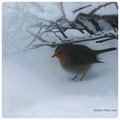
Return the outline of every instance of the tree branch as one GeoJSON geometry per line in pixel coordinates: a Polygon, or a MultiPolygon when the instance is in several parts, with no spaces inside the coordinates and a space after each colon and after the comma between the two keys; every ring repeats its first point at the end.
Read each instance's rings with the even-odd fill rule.
{"type": "Polygon", "coordinates": [[[88,6],[81,7],[73,11],[73,13],[77,12],[81,10],[91,6],[92,5],[86,5],[88,6]]]}
{"type": "Polygon", "coordinates": [[[89,14],[90,16],[95,14],[95,12],[103,7],[105,7],[114,3],[115,2],[109,2],[107,3],[106,3],[97,7],[98,8],[93,9],[89,14]]]}
{"type": "Polygon", "coordinates": [[[56,38],[57,36],[62,43],[64,41],[55,33],[57,32],[52,31],[56,36],[56,38]]]}
{"type": "Polygon", "coordinates": [[[118,9],[118,3],[116,2],[113,3],[115,4],[117,9],[118,9]]]}
{"type": "Polygon", "coordinates": [[[77,23],[81,24],[84,28],[90,35],[94,34],[94,32],[90,30],[87,26],[83,24],[79,18],[78,18],[76,22],[77,23]]]}
{"type": "Polygon", "coordinates": [[[57,23],[58,22],[55,23],[57,27],[61,33],[66,39],[67,37],[64,33],[61,28],[57,23]]]}
{"type": "Polygon", "coordinates": [[[90,21],[95,28],[98,33],[99,30],[102,34],[104,32],[101,31],[101,27],[99,25],[94,19],[90,19],[90,21]]]}
{"type": "Polygon", "coordinates": [[[67,44],[73,44],[82,42],[95,41],[103,38],[103,40],[100,40],[100,42],[98,41],[95,43],[100,43],[102,41],[104,42],[105,41],[116,39],[118,38],[114,35],[112,34],[103,34],[105,35],[101,35],[96,37],[89,36],[92,38],[83,38],[79,39],[79,38],[75,40],[74,39],[68,40],[64,40],[64,42],[56,43],[57,42],[49,43],[49,42],[42,44],[33,45],[33,47],[29,49],[33,49],[38,48],[44,46],[54,47],[67,44]]]}
{"type": "Polygon", "coordinates": [[[89,16],[91,15],[84,13],[79,13],[79,16],[78,14],[77,18],[82,17],[86,17],[89,21],[89,19],[93,19],[102,20],[100,19],[107,21],[118,21],[118,15],[102,15],[104,16],[97,15],[93,15],[89,16]]]}
{"type": "Polygon", "coordinates": [[[96,43],[101,43],[111,40],[115,39],[113,38],[109,38],[107,39],[96,41],[96,43]]]}
{"type": "Polygon", "coordinates": [[[43,42],[47,42],[47,40],[45,40],[41,37],[36,35],[26,28],[26,32],[27,32],[31,35],[38,39],[39,40],[43,42]]]}

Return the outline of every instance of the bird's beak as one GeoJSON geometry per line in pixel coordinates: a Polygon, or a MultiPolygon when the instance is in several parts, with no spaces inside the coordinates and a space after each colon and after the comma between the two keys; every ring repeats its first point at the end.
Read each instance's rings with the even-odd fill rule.
{"type": "Polygon", "coordinates": [[[54,54],[51,58],[55,57],[57,55],[54,54]]]}

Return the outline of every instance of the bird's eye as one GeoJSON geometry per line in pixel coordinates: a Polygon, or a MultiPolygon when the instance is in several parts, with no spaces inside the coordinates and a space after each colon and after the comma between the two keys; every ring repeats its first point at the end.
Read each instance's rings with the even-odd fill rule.
{"type": "Polygon", "coordinates": [[[58,55],[59,54],[62,52],[58,51],[58,55]]]}

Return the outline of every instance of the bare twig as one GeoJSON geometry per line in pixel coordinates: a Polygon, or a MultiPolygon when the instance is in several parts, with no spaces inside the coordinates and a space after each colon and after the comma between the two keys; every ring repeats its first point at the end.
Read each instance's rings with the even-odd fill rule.
{"type": "Polygon", "coordinates": [[[114,21],[113,23],[112,21],[113,26],[118,29],[118,21],[114,21]]]}
{"type": "Polygon", "coordinates": [[[66,17],[66,15],[64,11],[63,4],[64,3],[60,2],[61,11],[64,17],[65,19],[66,17]]]}
{"type": "Polygon", "coordinates": [[[64,41],[60,38],[61,37],[57,35],[56,32],[53,31],[54,34],[58,37],[61,42],[62,42],[64,41]]]}
{"type": "Polygon", "coordinates": [[[101,30],[101,28],[97,22],[93,19],[90,19],[90,21],[94,27],[95,27],[96,31],[101,31],[99,32],[103,33],[101,30]]]}
{"type": "Polygon", "coordinates": [[[72,23],[72,21],[69,21],[66,16],[63,5],[63,2],[60,2],[59,4],[59,8],[62,14],[62,19],[63,19],[69,23],[72,23]]]}
{"type": "Polygon", "coordinates": [[[59,39],[62,43],[64,41],[59,37],[61,36],[56,35],[58,34],[56,33],[61,31],[54,31],[48,30],[46,31],[45,31],[41,34],[39,35],[41,36],[46,33],[49,32],[50,33],[54,33],[57,38],[59,38],[59,39]]]}
{"type": "Polygon", "coordinates": [[[90,35],[94,34],[95,33],[88,28],[88,27],[83,24],[79,18],[78,18],[76,22],[82,25],[84,28],[90,35]]]}
{"type": "Polygon", "coordinates": [[[105,33],[105,35],[97,37],[85,39],[83,40],[79,40],[71,42],[69,43],[77,43],[90,41],[95,41],[99,39],[102,39],[103,37],[104,40],[109,38],[110,39],[117,39],[116,36],[112,35],[106,35],[105,33]]]}
{"type": "MultiPolygon", "coordinates": [[[[27,47],[28,48],[34,41],[35,43],[36,38],[37,37],[35,37],[30,43],[27,47]]],[[[36,36],[37,36],[38,36],[41,30],[41,28],[40,28],[36,36]]]]}
{"type": "Polygon", "coordinates": [[[77,12],[81,10],[91,6],[92,5],[86,5],[88,6],[81,7],[73,11],[73,13],[77,12]]]}
{"type": "Polygon", "coordinates": [[[113,38],[109,38],[107,39],[96,41],[96,43],[101,43],[111,40],[113,40],[113,38]]]}
{"type": "Polygon", "coordinates": [[[60,2],[60,9],[62,13],[63,16],[62,17],[66,20],[67,20],[66,15],[64,11],[63,4],[64,3],[60,2]]]}
{"type": "Polygon", "coordinates": [[[66,39],[67,37],[64,33],[61,28],[57,23],[58,22],[55,23],[57,27],[61,33],[66,39]]]}
{"type": "Polygon", "coordinates": [[[50,25],[46,26],[45,30],[46,29],[48,29],[54,26],[54,22],[51,22],[50,25]]]}
{"type": "MultiPolygon", "coordinates": [[[[30,42],[26,48],[28,48],[35,42],[36,38],[35,36],[34,39],[30,42]]],[[[42,28],[40,28],[36,36],[38,36],[42,28]]],[[[28,51],[26,49],[24,54],[28,51]]]]}
{"type": "Polygon", "coordinates": [[[83,34],[85,34],[84,29],[85,31],[84,27],[80,28],[79,27],[78,28],[79,24],[75,22],[70,25],[72,27],[70,28],[66,28],[66,30],[69,29],[75,29],[82,33],[83,34]]]}
{"type": "Polygon", "coordinates": [[[90,16],[95,14],[95,12],[103,7],[105,7],[114,3],[115,2],[109,2],[104,4],[103,4],[92,10],[89,14],[90,16]]]}
{"type": "Polygon", "coordinates": [[[107,21],[118,21],[118,15],[102,15],[104,16],[98,15],[93,15],[89,16],[91,15],[84,13],[79,13],[79,16],[78,14],[77,18],[82,17],[86,17],[88,19],[93,19],[102,20],[100,19],[107,21]]]}
{"type": "Polygon", "coordinates": [[[116,2],[114,2],[115,5],[118,10],[118,3],[116,2]]]}
{"type": "Polygon", "coordinates": [[[108,22],[115,32],[116,32],[116,30],[112,22],[108,21],[110,22],[108,22]]]}
{"type": "Polygon", "coordinates": [[[54,33],[52,32],[56,32],[56,33],[61,31],[51,31],[54,29],[50,29],[50,30],[43,31],[39,36],[41,36],[46,33],[50,32],[54,33]]]}
{"type": "Polygon", "coordinates": [[[38,39],[39,40],[43,42],[47,42],[47,40],[44,40],[42,37],[38,36],[37,36],[28,29],[26,27],[26,32],[27,32],[31,35],[38,39]]]}

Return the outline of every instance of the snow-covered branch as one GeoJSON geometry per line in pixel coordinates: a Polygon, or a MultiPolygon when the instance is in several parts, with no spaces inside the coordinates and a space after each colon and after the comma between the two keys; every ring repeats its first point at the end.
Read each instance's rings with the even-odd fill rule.
{"type": "MultiPolygon", "coordinates": [[[[47,16],[51,16],[54,11],[50,11],[48,8],[44,8],[44,5],[39,3],[34,3],[29,2],[31,3],[15,3],[15,6],[4,5],[4,8],[8,8],[5,6],[9,6],[8,9],[12,10],[14,14],[13,15],[9,14],[3,16],[4,20],[8,20],[8,17],[10,22],[8,25],[4,24],[4,27],[6,32],[3,33],[3,37],[7,40],[8,39],[12,39],[13,41],[13,37],[17,37],[19,35],[17,34],[12,35],[14,30],[15,34],[17,30],[18,31],[20,32],[17,32],[24,35],[20,37],[24,39],[23,40],[27,39],[29,41],[28,42],[25,46],[26,49],[33,49],[38,48],[42,46],[47,46],[54,47],[58,45],[65,44],[73,44],[82,42],[95,41],[97,42],[95,43],[103,43],[103,42],[112,40],[117,39],[118,29],[118,21],[117,4],[118,3],[114,2],[101,3],[94,6],[93,3],[89,3],[84,5],[78,4],[81,6],[74,7],[74,10],[72,7],[71,14],[68,7],[66,10],[66,3],[62,2],[61,2],[54,4],[54,6],[58,5],[55,9],[56,12],[59,12],[59,15],[57,19],[54,19],[54,15],[50,20],[47,16]],[[110,9],[110,5],[116,9],[116,12],[112,13],[108,11],[108,13],[104,14],[102,13],[104,12],[98,12],[102,9],[110,9]],[[71,31],[72,30],[76,31],[82,36],[86,36],[83,38],[84,37],[78,38],[71,32],[68,36],[67,31],[71,31]],[[49,39],[49,35],[52,35],[54,39],[52,39],[52,43],[49,39]],[[17,20],[13,22],[16,24],[11,24],[13,20],[14,17],[17,20]],[[69,19],[69,15],[70,16],[74,17],[74,19],[69,19]],[[112,32],[113,34],[112,35],[108,34],[108,33],[112,32]],[[8,26],[11,25],[9,30],[7,26],[8,26]],[[36,44],[38,45],[33,46],[31,45],[36,44]],[[6,35],[7,32],[10,35],[6,35]],[[97,35],[95,34],[101,34],[99,35],[95,36],[97,35]]],[[[18,39],[19,41],[22,39],[18,39]]],[[[53,7],[53,3],[52,6],[53,7]]]]}
{"type": "Polygon", "coordinates": [[[58,43],[54,42],[49,43],[51,42],[49,42],[38,44],[33,45],[33,47],[29,48],[28,48],[22,51],[34,49],[45,46],[54,47],[67,44],[74,44],[84,42],[92,41],[96,41],[96,43],[100,43],[110,40],[114,40],[119,38],[115,35],[110,33],[107,34],[103,34],[97,35],[95,37],[95,35],[82,38],[72,39],[65,39],[65,40],[61,42],[56,42],[58,43]]]}

